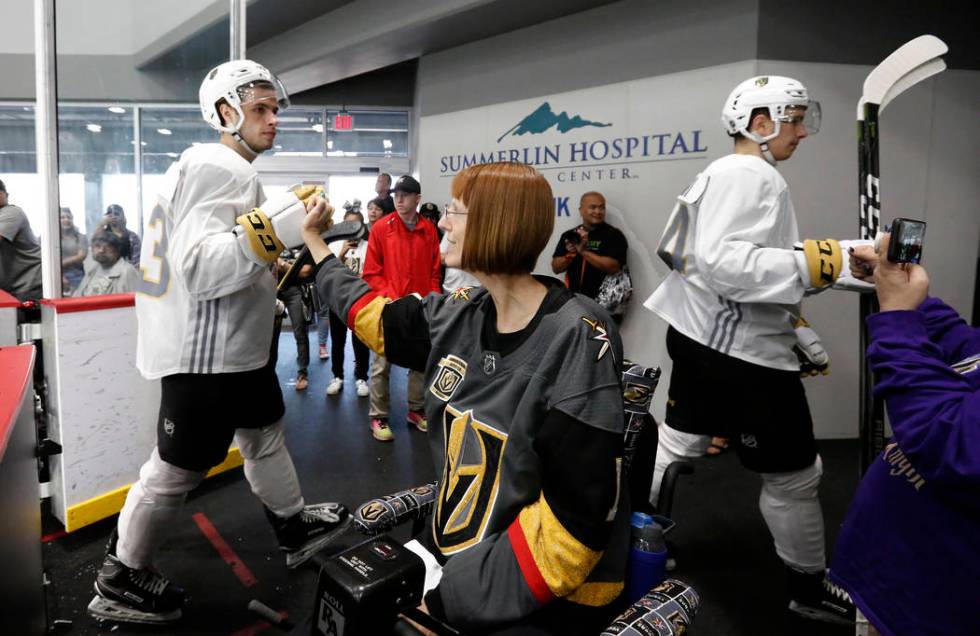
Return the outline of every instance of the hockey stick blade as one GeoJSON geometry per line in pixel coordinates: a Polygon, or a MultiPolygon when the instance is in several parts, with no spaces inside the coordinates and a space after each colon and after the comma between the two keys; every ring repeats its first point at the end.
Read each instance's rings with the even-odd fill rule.
{"type": "Polygon", "coordinates": [[[362,221],[347,221],[333,225],[325,232],[320,235],[325,242],[329,243],[341,240],[360,240],[366,237],[367,233],[367,227],[362,221]]]}
{"type": "Polygon", "coordinates": [[[912,40],[900,47],[873,69],[866,78],[863,85],[863,93],[858,106],[858,120],[863,119],[863,103],[869,103],[880,104],[891,87],[903,77],[919,67],[949,51],[947,45],[937,37],[930,35],[923,35],[912,40]]]}
{"type": "Polygon", "coordinates": [[[879,113],[882,112],[893,99],[913,86],[943,71],[947,68],[943,59],[939,58],[935,58],[901,77],[886,93],[881,102],[879,113]]]}

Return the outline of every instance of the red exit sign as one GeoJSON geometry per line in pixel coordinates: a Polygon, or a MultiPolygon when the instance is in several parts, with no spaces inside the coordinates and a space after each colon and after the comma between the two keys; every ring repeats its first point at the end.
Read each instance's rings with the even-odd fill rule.
{"type": "Polygon", "coordinates": [[[334,116],[334,130],[339,131],[349,131],[353,129],[353,117],[349,113],[343,112],[334,116]]]}

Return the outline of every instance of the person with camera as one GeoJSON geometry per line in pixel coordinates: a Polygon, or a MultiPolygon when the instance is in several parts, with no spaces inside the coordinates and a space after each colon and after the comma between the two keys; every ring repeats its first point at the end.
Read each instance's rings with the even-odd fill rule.
{"type": "MultiPolygon", "coordinates": [[[[921,265],[890,261],[888,247],[894,236],[885,233],[878,251],[866,246],[853,248],[850,263],[854,276],[874,281],[881,311],[866,318],[870,341],[866,356],[876,377],[875,394],[884,399],[894,437],[869,469],[858,488],[837,541],[829,578],[846,590],[874,627],[885,636],[904,634],[963,636],[977,633],[976,602],[980,597],[980,438],[980,329],[971,326],[943,301],[929,295],[929,275],[921,265]]],[[[921,244],[905,250],[914,261],[921,244]]]]}
{"type": "Polygon", "coordinates": [[[628,245],[625,237],[621,231],[606,222],[606,199],[601,193],[592,191],[581,195],[579,209],[582,225],[561,234],[552,257],[552,269],[555,274],[565,273],[566,286],[573,292],[581,293],[593,299],[598,296],[600,287],[606,276],[618,273],[626,264],[628,245]]]}

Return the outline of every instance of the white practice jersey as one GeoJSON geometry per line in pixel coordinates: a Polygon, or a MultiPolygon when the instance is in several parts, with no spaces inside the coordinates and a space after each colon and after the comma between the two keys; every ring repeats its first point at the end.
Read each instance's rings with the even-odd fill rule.
{"type": "Polygon", "coordinates": [[[657,252],[673,269],[645,304],[682,334],[721,353],[765,367],[798,371],[800,363],[792,349],[797,341],[793,326],[806,288],[802,275],[807,270],[802,252],[794,251],[794,243],[799,240],[797,221],[786,182],[775,168],[756,156],[732,154],[712,162],[679,198],[663,235],[657,252]]]}
{"type": "Polygon", "coordinates": [[[275,309],[276,283],[270,267],[260,267],[246,257],[232,232],[238,216],[264,203],[263,191],[254,167],[233,150],[220,144],[204,144],[188,148],[166,173],[162,187],[144,229],[140,266],[141,279],[136,299],[138,323],[137,367],[148,380],[178,373],[221,373],[247,371],[265,366],[269,357],[275,309]]]}

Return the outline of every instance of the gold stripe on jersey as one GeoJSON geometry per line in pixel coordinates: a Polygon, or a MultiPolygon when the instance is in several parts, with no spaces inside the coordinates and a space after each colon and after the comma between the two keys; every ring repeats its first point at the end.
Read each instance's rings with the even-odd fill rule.
{"type": "Polygon", "coordinates": [[[518,519],[529,548],[536,564],[549,588],[556,597],[564,597],[574,592],[581,586],[604,553],[592,550],[575,538],[561,523],[553,512],[542,494],[536,502],[524,508],[520,513],[518,519]]]}
{"type": "Polygon", "coordinates": [[[382,296],[377,296],[357,311],[354,322],[354,330],[359,339],[377,354],[384,356],[384,337],[382,319],[382,312],[389,299],[382,296]]]}
{"type": "Polygon", "coordinates": [[[566,598],[567,600],[582,605],[594,607],[599,607],[607,605],[617,598],[625,587],[623,582],[614,583],[612,582],[590,582],[582,585],[566,598]]]}

